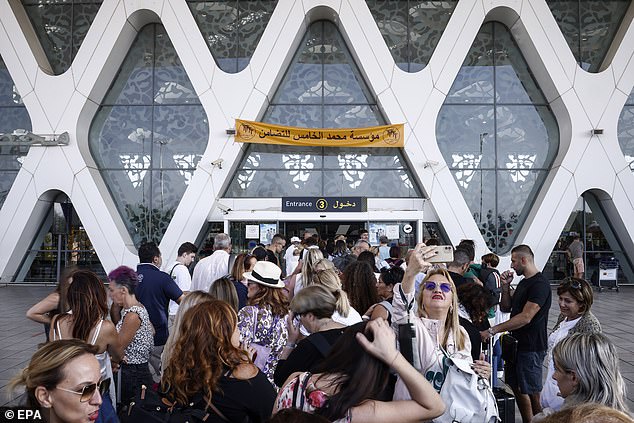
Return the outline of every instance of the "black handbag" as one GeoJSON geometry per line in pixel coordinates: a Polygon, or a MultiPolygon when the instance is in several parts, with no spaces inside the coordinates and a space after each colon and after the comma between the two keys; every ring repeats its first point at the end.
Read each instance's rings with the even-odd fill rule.
{"type": "Polygon", "coordinates": [[[512,364],[516,363],[517,358],[518,344],[518,340],[510,334],[504,334],[501,338],[502,359],[507,362],[512,364]]]}
{"type": "Polygon", "coordinates": [[[228,422],[229,420],[209,401],[204,400],[202,396],[188,404],[183,406],[171,402],[159,393],[142,385],[141,389],[129,403],[121,408],[118,414],[121,423],[158,422],[166,423],[195,422],[210,422],[217,421],[228,422]]]}

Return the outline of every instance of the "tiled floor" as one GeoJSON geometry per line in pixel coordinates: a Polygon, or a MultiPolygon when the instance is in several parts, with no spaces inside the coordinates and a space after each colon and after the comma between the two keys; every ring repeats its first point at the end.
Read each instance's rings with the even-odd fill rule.
{"type": "MultiPolygon", "coordinates": [[[[10,379],[27,364],[38,343],[44,342],[43,326],[30,321],[25,316],[26,309],[50,292],[53,288],[16,286],[14,287],[0,287],[0,405],[15,403],[16,398],[8,396],[7,385],[10,379]]],[[[621,365],[621,371],[628,387],[628,396],[630,409],[634,410],[634,287],[626,286],[619,291],[606,291],[595,294],[595,300],[592,310],[602,324],[604,331],[617,344],[621,365]]],[[[549,328],[553,327],[558,314],[557,298],[554,293],[549,328]]],[[[520,422],[519,413],[515,421],[520,422]]]]}

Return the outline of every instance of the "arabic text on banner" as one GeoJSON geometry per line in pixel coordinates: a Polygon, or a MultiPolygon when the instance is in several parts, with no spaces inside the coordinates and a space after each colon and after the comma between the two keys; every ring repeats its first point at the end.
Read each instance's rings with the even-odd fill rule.
{"type": "Polygon", "coordinates": [[[235,138],[236,142],[272,144],[340,147],[404,147],[404,125],[400,124],[361,128],[335,129],[313,129],[281,126],[237,119],[235,123],[236,133],[235,138]]]}

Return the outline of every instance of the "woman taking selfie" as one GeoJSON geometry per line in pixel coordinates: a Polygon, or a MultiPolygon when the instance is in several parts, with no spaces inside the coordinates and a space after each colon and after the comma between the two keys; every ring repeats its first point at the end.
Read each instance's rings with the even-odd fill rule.
{"type": "MultiPolygon", "coordinates": [[[[458,312],[458,300],[455,286],[448,272],[442,268],[432,269],[431,264],[426,261],[435,255],[434,247],[427,247],[423,244],[418,244],[411,256],[402,282],[394,287],[392,318],[392,325],[398,334],[398,324],[412,323],[417,343],[417,350],[413,352],[417,357],[420,364],[419,370],[432,384],[436,390],[440,391],[446,377],[445,354],[471,360],[471,346],[468,336],[459,323],[458,312]],[[419,272],[427,273],[422,283],[418,298],[414,302],[414,278],[419,272]],[[417,303],[417,310],[413,309],[417,303]]],[[[473,369],[485,379],[489,378],[491,366],[485,361],[473,361],[473,369]]],[[[407,388],[399,378],[395,388],[394,400],[410,398],[407,388]]]]}

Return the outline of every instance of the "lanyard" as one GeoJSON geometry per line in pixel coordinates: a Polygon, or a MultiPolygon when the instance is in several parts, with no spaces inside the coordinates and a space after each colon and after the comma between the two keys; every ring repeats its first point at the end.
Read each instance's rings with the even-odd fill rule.
{"type": "Polygon", "coordinates": [[[415,297],[408,303],[406,299],[406,297],[402,289],[402,285],[403,284],[399,285],[399,292],[403,301],[404,302],[406,306],[408,323],[410,323],[410,313],[412,308],[415,301],[415,297]]]}

